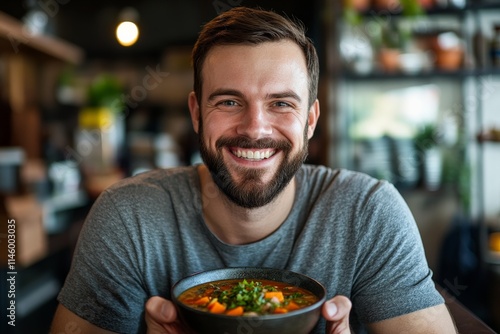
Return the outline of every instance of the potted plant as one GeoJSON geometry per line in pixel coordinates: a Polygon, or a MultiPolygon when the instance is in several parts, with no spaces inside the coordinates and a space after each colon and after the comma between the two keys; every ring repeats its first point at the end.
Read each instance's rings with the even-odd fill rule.
{"type": "Polygon", "coordinates": [[[428,124],[423,126],[414,138],[416,150],[419,154],[421,163],[423,182],[426,189],[433,191],[439,189],[441,185],[443,162],[442,152],[439,146],[440,142],[440,136],[437,125],[432,124],[428,124]]]}
{"type": "Polygon", "coordinates": [[[378,56],[381,67],[382,70],[386,72],[397,72],[400,68],[399,59],[403,45],[403,40],[402,35],[396,24],[393,20],[389,20],[387,24],[381,28],[381,34],[379,42],[378,52],[378,56]]]}
{"type": "Polygon", "coordinates": [[[88,172],[94,174],[107,173],[115,168],[118,156],[124,140],[124,135],[125,129],[123,117],[119,115],[123,110],[124,104],[122,96],[123,90],[122,86],[118,80],[114,77],[106,74],[98,77],[88,86],[86,107],[81,110],[79,114],[79,128],[76,139],[77,147],[86,148],[80,152],[83,167],[88,172]]]}

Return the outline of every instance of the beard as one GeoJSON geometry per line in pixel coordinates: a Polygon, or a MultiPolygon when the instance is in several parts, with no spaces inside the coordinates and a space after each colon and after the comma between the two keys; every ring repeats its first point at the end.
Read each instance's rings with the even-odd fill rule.
{"type": "Polygon", "coordinates": [[[256,140],[251,140],[245,137],[221,137],[216,142],[216,150],[214,151],[209,148],[204,138],[202,121],[200,116],[199,127],[200,129],[199,134],[200,154],[211,175],[212,178],[218,187],[227,197],[231,201],[237,205],[248,209],[261,207],[270,203],[278,196],[289,183],[307,158],[308,150],[307,123],[304,131],[304,144],[300,151],[293,155],[291,155],[292,146],[290,142],[284,140],[280,141],[268,138],[256,140]],[[224,162],[222,151],[224,147],[238,147],[250,149],[262,149],[269,148],[282,151],[284,154],[284,158],[270,182],[264,183],[261,179],[266,170],[260,169],[238,168],[234,171],[240,176],[240,181],[236,182],[231,175],[226,164],[224,162]]]}

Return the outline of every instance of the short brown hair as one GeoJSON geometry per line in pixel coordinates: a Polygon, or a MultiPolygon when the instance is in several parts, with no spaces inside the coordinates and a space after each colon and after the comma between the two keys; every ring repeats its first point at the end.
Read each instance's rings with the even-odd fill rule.
{"type": "Polygon", "coordinates": [[[192,53],[192,57],[194,72],[194,90],[199,103],[201,103],[201,95],[202,79],[201,70],[206,57],[212,47],[222,45],[249,44],[257,44],[285,40],[289,40],[296,43],[304,53],[308,74],[309,108],[317,98],[319,71],[319,63],[317,54],[314,46],[310,39],[305,35],[305,27],[298,21],[293,21],[274,12],[246,7],[236,7],[216,17],[206,24],[201,31],[192,53]]]}

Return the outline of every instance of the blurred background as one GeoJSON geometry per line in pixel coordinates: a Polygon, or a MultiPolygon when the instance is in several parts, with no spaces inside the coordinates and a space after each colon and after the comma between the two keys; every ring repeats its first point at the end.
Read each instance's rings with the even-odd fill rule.
{"type": "MultiPolygon", "coordinates": [[[[321,71],[319,96],[322,112],[319,127],[309,146],[309,163],[357,170],[391,181],[404,196],[417,221],[435,281],[495,330],[500,331],[500,178],[496,168],[500,166],[500,0],[312,0],[308,1],[192,0],[97,1],[67,0],[1,1],[0,5],[0,240],[3,290],[10,262],[7,253],[8,219],[16,220],[16,333],[47,333],[57,303],[55,299],[69,269],[73,249],[86,214],[99,193],[118,180],[151,169],[199,163],[197,139],[191,127],[186,96],[192,88],[191,50],[202,24],[234,6],[269,8],[303,21],[320,55],[321,71]]],[[[7,291],[2,291],[1,310],[7,309],[7,291]]],[[[12,330],[3,319],[2,333],[12,330]]]]}

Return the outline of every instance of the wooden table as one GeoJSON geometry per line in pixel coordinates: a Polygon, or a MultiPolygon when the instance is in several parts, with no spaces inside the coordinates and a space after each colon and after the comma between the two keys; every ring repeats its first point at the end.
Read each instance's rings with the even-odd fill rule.
{"type": "Polygon", "coordinates": [[[437,285],[436,287],[445,299],[445,302],[453,318],[458,331],[458,333],[469,334],[494,334],[497,332],[494,331],[480,319],[469,310],[465,307],[455,298],[450,294],[443,288],[437,285]]]}

